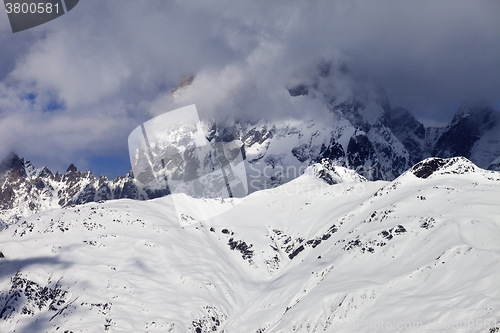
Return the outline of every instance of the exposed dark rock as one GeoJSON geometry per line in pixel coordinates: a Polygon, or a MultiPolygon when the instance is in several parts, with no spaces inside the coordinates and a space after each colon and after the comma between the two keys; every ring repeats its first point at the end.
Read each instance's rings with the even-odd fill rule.
{"type": "Polygon", "coordinates": [[[178,91],[191,85],[195,78],[195,75],[192,73],[187,73],[189,74],[185,74],[179,82],[174,88],[172,91],[172,93],[176,93],[178,91]]]}
{"type": "Polygon", "coordinates": [[[289,259],[293,259],[295,257],[301,252],[305,249],[303,245],[302,245],[299,247],[290,254],[288,255],[289,259]]]}
{"type": "Polygon", "coordinates": [[[321,179],[327,183],[327,184],[332,185],[333,185],[337,183],[332,177],[326,170],[321,170],[317,172],[317,176],[320,180],[321,179]]]}
{"type": "Polygon", "coordinates": [[[447,161],[443,159],[439,158],[436,158],[432,159],[428,159],[421,162],[415,165],[411,170],[416,177],[424,179],[428,178],[431,175],[436,171],[447,163],[447,161]]]}
{"type": "Polygon", "coordinates": [[[402,225],[398,225],[397,228],[394,229],[394,233],[397,234],[402,234],[407,232],[407,231],[402,225]]]}
{"type": "Polygon", "coordinates": [[[19,158],[17,154],[11,153],[0,163],[0,180],[5,179],[7,171],[11,179],[15,181],[18,181],[27,176],[24,160],[19,158]]]}
{"type": "Polygon", "coordinates": [[[310,158],[309,154],[309,150],[307,145],[301,145],[303,146],[293,148],[291,151],[294,157],[295,156],[300,162],[304,162],[310,158]]]}
{"type": "Polygon", "coordinates": [[[391,110],[385,114],[388,120],[388,125],[393,133],[406,148],[410,156],[410,163],[414,164],[422,160],[424,153],[424,147],[426,132],[424,126],[406,109],[400,107],[391,110]]]}
{"type": "Polygon", "coordinates": [[[244,144],[248,147],[250,147],[256,143],[262,144],[265,140],[270,139],[273,137],[276,130],[274,127],[268,130],[265,126],[262,130],[258,130],[254,128],[252,129],[243,136],[243,140],[244,144]]]}
{"type": "MultiPolygon", "coordinates": [[[[471,157],[471,152],[474,145],[486,131],[491,129],[500,122],[500,117],[499,113],[488,107],[484,106],[474,106],[463,104],[448,127],[438,140],[432,154],[434,156],[445,158],[456,156],[463,156],[467,158],[471,157]]],[[[481,167],[488,167],[486,165],[481,167]]]]}
{"type": "Polygon", "coordinates": [[[11,185],[9,184],[5,184],[0,191],[0,209],[4,210],[13,208],[14,202],[16,197],[15,192],[11,185]]]}
{"type": "Polygon", "coordinates": [[[77,171],[76,165],[75,167],[74,164],[70,164],[68,168],[67,169],[66,173],[74,172],[78,172],[77,171]]]}
{"type": "Polygon", "coordinates": [[[333,161],[339,161],[344,162],[345,157],[345,153],[341,145],[332,138],[328,147],[324,144],[322,144],[322,145],[319,156],[316,158],[316,162],[319,162],[324,159],[327,158],[333,161]]]}
{"type": "Polygon", "coordinates": [[[356,247],[361,247],[362,245],[361,241],[359,239],[355,239],[348,242],[343,248],[344,250],[348,251],[356,247]]]}
{"type": "MultiPolygon", "coordinates": [[[[432,153],[439,156],[448,157],[462,155],[469,158],[475,143],[489,130],[488,138],[493,137],[490,131],[496,129],[500,121],[500,114],[489,107],[462,105],[449,127],[426,129],[407,110],[400,108],[390,109],[388,102],[380,97],[378,103],[384,113],[376,123],[367,121],[363,112],[368,100],[354,97],[351,101],[330,105],[330,110],[356,129],[349,139],[346,149],[338,142],[338,133],[320,143],[302,136],[301,130],[295,127],[278,129],[272,124],[253,127],[230,124],[222,126],[212,123],[208,124],[207,139],[211,142],[227,142],[242,139],[243,149],[236,149],[235,153],[244,153],[246,149],[259,144],[259,152],[249,164],[262,162],[276,170],[286,166],[287,154],[292,154],[300,163],[311,164],[330,159],[339,165],[353,169],[370,180],[393,180],[426,154],[432,153]],[[290,150],[266,155],[266,148],[275,135],[286,137],[299,134],[300,144],[290,150]]],[[[164,196],[170,193],[169,188],[151,190],[138,187],[131,170],[125,177],[118,177],[111,181],[102,176],[97,179],[90,171],[80,172],[72,163],[64,175],[59,173],[53,174],[48,168],[36,169],[27,161],[12,153],[0,163],[0,210],[5,211],[23,205],[30,214],[47,205],[40,205],[39,199],[63,206],[98,201],[124,198],[143,200],[164,196]]],[[[169,162],[175,168],[169,179],[185,180],[196,177],[199,168],[207,168],[207,160],[195,162],[196,156],[187,150],[169,162]]],[[[417,177],[427,178],[446,163],[438,159],[419,162],[411,169],[417,177]]],[[[324,61],[313,71],[318,78],[326,78],[342,72],[330,63],[324,61]]],[[[276,171],[265,180],[261,188],[275,187],[290,179],[276,171]]],[[[493,159],[498,157],[482,154],[482,163],[491,170],[500,170],[500,163],[493,159]]],[[[4,213],[0,218],[0,226],[14,222],[18,218],[13,210],[6,220],[4,213]]],[[[317,93],[314,87],[315,80],[305,80],[302,89],[309,89],[308,94],[317,93]]],[[[334,178],[325,171],[320,171],[318,176],[330,185],[335,183],[334,178]]],[[[189,85],[193,78],[186,78],[185,82],[189,85]]],[[[479,156],[476,150],[474,156],[479,156]]]]}
{"type": "Polygon", "coordinates": [[[425,229],[429,229],[434,227],[435,219],[431,217],[432,218],[427,218],[421,221],[420,227],[425,229]]]}
{"type": "Polygon", "coordinates": [[[45,186],[45,185],[44,181],[40,178],[38,179],[37,179],[33,185],[33,186],[39,190],[43,189],[45,186]]]}
{"type": "Polygon", "coordinates": [[[348,145],[347,152],[347,156],[350,166],[355,169],[356,168],[364,165],[367,160],[375,160],[375,150],[371,142],[365,134],[351,137],[348,145]]]}
{"type": "MultiPolygon", "coordinates": [[[[44,201],[52,202],[62,207],[100,201],[125,198],[142,200],[161,197],[170,194],[169,189],[162,189],[152,190],[148,189],[140,190],[135,183],[131,172],[124,177],[118,177],[111,181],[104,176],[97,179],[90,171],[80,172],[72,163],[68,168],[67,173],[62,175],[58,172],[54,175],[47,167],[37,170],[29,162],[19,158],[16,154],[11,154],[0,163],[0,211],[5,212],[23,204],[32,213],[36,213],[42,206],[39,202],[44,201]]],[[[12,223],[21,217],[15,213],[5,214],[0,217],[0,228],[12,223]]]]}
{"type": "Polygon", "coordinates": [[[242,254],[242,258],[246,260],[252,258],[253,256],[253,250],[250,249],[254,246],[252,244],[248,245],[243,241],[242,240],[238,240],[236,241],[232,238],[230,238],[228,242],[228,246],[229,245],[231,250],[237,250],[242,254]]]}
{"type": "Polygon", "coordinates": [[[43,167],[38,176],[41,178],[48,178],[53,177],[53,175],[51,171],[46,167],[43,167]]]}
{"type": "Polygon", "coordinates": [[[292,88],[288,88],[288,91],[290,95],[294,97],[299,96],[304,96],[308,95],[308,88],[307,86],[303,84],[298,84],[300,85],[295,86],[292,88]]]}
{"type": "Polygon", "coordinates": [[[0,319],[5,319],[10,317],[17,312],[26,315],[33,315],[44,308],[47,308],[52,311],[58,311],[66,302],[65,298],[66,292],[61,289],[61,285],[57,283],[52,287],[46,286],[42,286],[22,276],[21,272],[18,272],[11,280],[10,289],[0,301],[0,319]]]}

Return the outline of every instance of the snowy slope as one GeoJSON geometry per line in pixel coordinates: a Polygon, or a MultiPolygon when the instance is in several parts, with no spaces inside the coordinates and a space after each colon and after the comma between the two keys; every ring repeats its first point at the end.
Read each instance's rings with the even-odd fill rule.
{"type": "Polygon", "coordinates": [[[424,332],[445,331],[454,324],[453,332],[494,332],[495,320],[500,319],[500,205],[500,173],[480,169],[464,158],[445,160],[428,158],[392,182],[369,182],[338,166],[315,164],[299,178],[277,188],[256,192],[243,199],[193,199],[181,193],[148,201],[118,200],[45,211],[22,220],[0,233],[0,332],[11,332],[334,332],[413,331],[424,332]]]}

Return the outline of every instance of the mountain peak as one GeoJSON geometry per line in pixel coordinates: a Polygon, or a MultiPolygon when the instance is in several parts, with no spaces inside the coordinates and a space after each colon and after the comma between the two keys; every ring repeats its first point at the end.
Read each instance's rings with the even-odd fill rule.
{"type": "Polygon", "coordinates": [[[466,102],[462,104],[456,113],[455,118],[465,118],[471,115],[473,110],[471,104],[470,104],[466,102]]]}
{"type": "Polygon", "coordinates": [[[460,107],[456,113],[452,123],[455,123],[463,119],[471,117],[477,118],[481,118],[482,115],[484,119],[481,119],[481,122],[488,121],[487,116],[495,112],[490,106],[483,102],[475,103],[473,104],[468,102],[464,102],[460,107]]]}
{"type": "Polygon", "coordinates": [[[195,74],[193,73],[188,73],[184,75],[180,81],[174,88],[171,93],[174,95],[180,91],[181,90],[190,86],[193,82],[195,78],[195,74]]]}
{"type": "MultiPolygon", "coordinates": [[[[498,180],[480,176],[449,179],[417,179],[410,174],[399,183],[372,182],[320,187],[313,170],[340,171],[345,169],[325,160],[310,167],[297,186],[248,196],[243,199],[197,199],[181,194],[158,200],[97,203],[74,207],[84,200],[64,202],[65,209],[52,209],[23,219],[0,234],[1,252],[5,258],[0,259],[1,309],[0,332],[25,331],[85,331],[115,331],[130,326],[129,331],[166,332],[299,332],[325,331],[346,332],[371,332],[376,324],[388,331],[405,321],[425,331],[451,324],[450,318],[474,318],[489,325],[482,331],[497,332],[498,323],[491,324],[499,302],[491,296],[498,286],[500,209],[498,180]],[[138,305],[151,311],[136,311],[138,305]],[[179,312],[179,299],[184,305],[179,312]]],[[[421,163],[419,168],[428,167],[430,175],[472,165],[465,158],[441,159],[432,158],[421,163]]],[[[55,196],[60,188],[53,182],[51,191],[55,196]]]]}
{"type": "Polygon", "coordinates": [[[77,172],[77,169],[75,165],[74,164],[70,164],[68,168],[67,169],[66,173],[75,172],[77,172]]]}
{"type": "Polygon", "coordinates": [[[140,200],[150,199],[166,195],[164,192],[148,192],[138,188],[130,174],[125,177],[120,177],[110,180],[104,176],[97,178],[89,171],[79,172],[74,164],[70,164],[65,175],[57,171],[54,175],[47,167],[35,168],[31,163],[12,152],[0,162],[0,230],[23,217],[31,215],[35,213],[62,206],[107,200],[126,198],[140,200]]]}
{"type": "Polygon", "coordinates": [[[26,173],[24,159],[19,158],[18,154],[11,153],[5,158],[0,163],[0,174],[6,175],[4,173],[10,172],[12,176],[16,179],[26,176],[26,173]]]}
{"type": "Polygon", "coordinates": [[[425,179],[435,175],[452,174],[464,174],[474,172],[480,170],[476,165],[464,157],[455,157],[446,159],[438,158],[428,158],[418,163],[409,170],[410,173],[419,178],[425,179]]]}
{"type": "Polygon", "coordinates": [[[23,164],[22,163],[22,160],[20,159],[18,155],[13,152],[12,152],[0,162],[0,171],[6,171],[12,169],[14,166],[23,164]]]}
{"type": "Polygon", "coordinates": [[[366,182],[367,180],[363,176],[359,175],[356,171],[348,169],[344,167],[336,165],[331,160],[327,158],[322,158],[321,163],[317,163],[306,169],[305,173],[311,173],[317,178],[325,182],[330,185],[346,182],[366,182]]]}

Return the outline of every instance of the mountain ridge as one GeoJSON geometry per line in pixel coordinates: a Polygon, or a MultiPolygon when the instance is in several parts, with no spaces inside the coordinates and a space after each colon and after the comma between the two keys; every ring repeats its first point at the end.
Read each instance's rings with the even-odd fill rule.
{"type": "MultiPolygon", "coordinates": [[[[345,167],[355,171],[368,180],[393,180],[426,158],[431,157],[447,158],[461,156],[466,157],[482,169],[500,170],[500,114],[485,104],[462,104],[450,124],[441,128],[426,127],[416,119],[410,111],[401,107],[391,108],[387,95],[370,85],[354,80],[345,64],[322,61],[294,79],[292,84],[286,85],[285,94],[290,107],[307,112],[310,107],[317,109],[312,117],[287,117],[272,120],[270,116],[257,121],[236,120],[227,118],[219,123],[213,119],[202,119],[200,126],[210,144],[237,142],[244,157],[248,183],[248,193],[278,186],[297,178],[310,166],[328,159],[332,165],[345,167]]],[[[53,174],[47,167],[37,168],[27,161],[12,153],[0,163],[0,225],[8,224],[39,210],[123,198],[146,200],[170,194],[169,185],[153,189],[141,184],[130,171],[127,175],[110,180],[104,176],[96,177],[90,171],[80,172],[72,163],[64,174],[53,174]]],[[[162,149],[177,152],[177,156],[162,167],[166,177],[181,182],[190,180],[195,174],[203,174],[211,164],[210,155],[200,156],[186,152],[181,140],[160,145],[151,154],[163,155],[162,149]]],[[[188,74],[171,93],[170,98],[179,103],[189,100],[190,89],[196,84],[196,74],[188,74]]],[[[177,138],[187,138],[186,133],[178,133],[177,138]]],[[[166,137],[176,137],[176,133],[167,133],[166,137]]]]}
{"type": "Polygon", "coordinates": [[[351,170],[325,163],[310,166],[302,176],[275,188],[255,192],[240,200],[229,210],[221,209],[233,200],[195,199],[180,193],[145,201],[124,199],[65,207],[37,213],[19,221],[0,233],[0,331],[79,331],[190,332],[194,333],[221,332],[372,332],[379,329],[417,329],[423,332],[443,331],[448,326],[462,332],[496,332],[500,327],[499,283],[496,275],[500,266],[500,228],[498,198],[500,173],[477,168],[465,158],[429,158],[393,181],[347,181],[348,177],[332,185],[320,175],[323,169],[337,175],[351,170]],[[192,222],[186,224],[178,219],[179,214],[192,222]],[[213,217],[203,220],[204,212],[213,217]]]}
{"type": "MultiPolygon", "coordinates": [[[[370,101],[363,109],[361,104],[344,104],[333,107],[329,117],[318,123],[313,120],[301,121],[261,122],[253,125],[244,124],[221,127],[208,123],[204,125],[211,141],[224,141],[239,140],[244,144],[250,192],[274,187],[287,182],[299,176],[307,167],[328,158],[333,165],[343,166],[354,170],[369,180],[393,180],[426,157],[435,156],[444,158],[463,156],[482,163],[481,168],[500,171],[500,136],[500,115],[484,105],[477,108],[467,104],[462,105],[454,119],[448,126],[440,128],[424,128],[407,109],[400,108],[385,110],[375,103],[370,101]],[[363,115],[376,114],[365,121],[363,115]]],[[[11,154],[0,163],[0,222],[5,225],[40,210],[69,205],[123,198],[145,200],[167,195],[168,189],[147,189],[135,181],[132,173],[110,180],[103,176],[97,178],[90,171],[80,172],[71,164],[65,174],[53,174],[47,167],[37,168],[15,154],[11,154]]],[[[185,159],[185,164],[195,165],[202,162],[185,159]]],[[[177,174],[182,174],[182,170],[176,170],[177,174]]]]}
{"type": "Polygon", "coordinates": [[[43,210],[100,201],[125,198],[143,200],[166,195],[166,191],[154,191],[137,187],[131,173],[123,177],[118,177],[113,180],[109,180],[104,176],[97,178],[90,171],[80,172],[72,163],[68,168],[65,174],[53,173],[46,167],[36,169],[30,162],[20,158],[15,154],[11,154],[0,163],[0,180],[2,184],[0,188],[0,223],[5,226],[24,216],[28,216],[38,211],[43,210]]]}

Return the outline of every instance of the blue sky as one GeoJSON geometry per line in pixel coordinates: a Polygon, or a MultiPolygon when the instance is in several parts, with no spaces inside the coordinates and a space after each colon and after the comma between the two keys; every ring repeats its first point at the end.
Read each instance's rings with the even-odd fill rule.
{"type": "Polygon", "coordinates": [[[117,156],[97,156],[93,157],[90,163],[89,168],[97,177],[102,174],[102,175],[106,175],[109,179],[113,179],[119,176],[124,176],[129,172],[130,168],[130,161],[127,150],[126,154],[122,154],[117,156]]]}
{"type": "Polygon", "coordinates": [[[213,115],[236,116],[249,113],[256,117],[273,113],[281,117],[287,116],[285,108],[280,109],[279,93],[294,74],[323,59],[344,61],[357,79],[366,80],[383,87],[392,106],[404,106],[426,125],[443,124],[451,120],[458,106],[465,101],[487,101],[500,110],[500,38],[500,1],[468,1],[454,0],[432,1],[309,1],[237,2],[225,0],[210,1],[114,0],[84,0],[67,14],[51,22],[23,32],[11,34],[6,13],[0,13],[0,159],[12,151],[40,166],[45,164],[54,170],[65,171],[69,164],[111,177],[125,174],[129,170],[127,136],[135,127],[159,114],[180,106],[169,100],[170,91],[186,73],[196,73],[200,83],[199,98],[204,101],[203,108],[213,115]]]}

